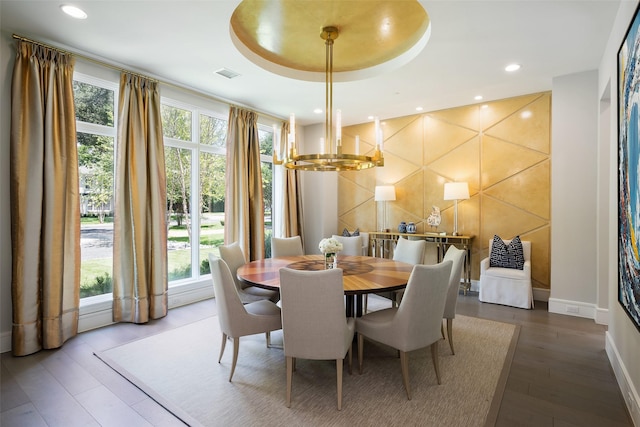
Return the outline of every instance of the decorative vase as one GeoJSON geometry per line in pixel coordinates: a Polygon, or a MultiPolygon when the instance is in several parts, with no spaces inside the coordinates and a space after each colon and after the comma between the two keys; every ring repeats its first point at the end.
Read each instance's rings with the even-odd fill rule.
{"type": "Polygon", "coordinates": [[[416,226],[414,222],[409,222],[406,227],[406,232],[412,234],[416,233],[416,226]]]}
{"type": "Polygon", "coordinates": [[[325,253],[325,269],[332,269],[337,267],[337,254],[335,253],[325,253]]]}
{"type": "Polygon", "coordinates": [[[403,221],[399,224],[398,228],[398,232],[401,233],[406,233],[407,231],[407,225],[405,221],[403,221]]]}

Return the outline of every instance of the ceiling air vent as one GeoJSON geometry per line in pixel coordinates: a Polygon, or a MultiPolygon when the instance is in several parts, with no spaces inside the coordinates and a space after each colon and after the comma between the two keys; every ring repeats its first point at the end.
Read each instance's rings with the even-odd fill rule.
{"type": "Polygon", "coordinates": [[[236,77],[240,76],[240,74],[233,71],[225,68],[222,68],[215,71],[218,74],[229,79],[232,79],[236,77]]]}

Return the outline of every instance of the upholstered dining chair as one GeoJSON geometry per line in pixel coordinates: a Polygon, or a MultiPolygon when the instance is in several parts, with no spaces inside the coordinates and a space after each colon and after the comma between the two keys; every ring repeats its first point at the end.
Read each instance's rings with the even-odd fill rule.
{"type": "Polygon", "coordinates": [[[280,257],[295,256],[304,255],[301,238],[298,234],[297,236],[280,238],[276,237],[271,237],[271,247],[272,245],[271,255],[273,258],[280,257]]]}
{"type": "Polygon", "coordinates": [[[442,384],[439,369],[438,343],[441,338],[441,329],[445,303],[453,261],[448,261],[433,265],[414,265],[405,291],[405,295],[399,306],[372,312],[356,319],[356,331],[358,338],[358,353],[359,373],[363,371],[363,349],[365,337],[399,350],[402,376],[407,398],[411,401],[408,352],[430,346],[433,363],[438,384],[442,384]]]}
{"type": "MultiPolygon", "coordinates": [[[[426,241],[422,239],[416,240],[411,240],[401,237],[399,237],[396,244],[393,255],[393,260],[403,262],[414,265],[422,263],[426,246],[426,241]]],[[[402,298],[404,294],[404,289],[395,291],[392,297],[392,306],[396,306],[402,298]]]]}
{"type": "Polygon", "coordinates": [[[303,271],[286,268],[280,268],[281,306],[284,343],[284,352],[286,359],[287,380],[286,403],[287,407],[291,406],[292,381],[296,358],[319,360],[335,360],[337,377],[337,405],[339,411],[342,407],[342,378],[344,358],[348,355],[349,374],[352,370],[352,343],[354,334],[355,320],[346,316],[341,268],[317,271],[303,271]]]}
{"type": "Polygon", "coordinates": [[[461,279],[466,255],[466,251],[451,245],[447,250],[443,258],[442,262],[453,261],[448,288],[447,295],[443,317],[446,321],[447,337],[452,354],[455,354],[453,342],[453,319],[455,318],[455,314],[461,279]]]}
{"type": "Polygon", "coordinates": [[[262,300],[270,300],[275,303],[279,301],[279,293],[276,291],[264,289],[254,286],[249,285],[240,281],[237,276],[237,269],[246,263],[246,259],[242,250],[238,243],[234,243],[219,246],[220,257],[225,261],[229,268],[234,282],[241,300],[245,304],[262,300]]]}
{"type": "Polygon", "coordinates": [[[242,304],[229,268],[225,262],[209,252],[209,259],[220,328],[222,332],[222,340],[218,363],[221,361],[225,348],[227,339],[232,338],[234,347],[232,365],[229,378],[231,383],[238,357],[240,337],[261,333],[266,333],[267,347],[270,347],[270,331],[282,329],[282,322],[280,309],[274,302],[267,300],[254,301],[248,304],[242,304]]]}
{"type": "Polygon", "coordinates": [[[337,235],[332,235],[332,237],[338,241],[343,244],[343,250],[338,254],[342,255],[359,256],[363,254],[363,245],[361,236],[352,236],[348,237],[337,235]]]}

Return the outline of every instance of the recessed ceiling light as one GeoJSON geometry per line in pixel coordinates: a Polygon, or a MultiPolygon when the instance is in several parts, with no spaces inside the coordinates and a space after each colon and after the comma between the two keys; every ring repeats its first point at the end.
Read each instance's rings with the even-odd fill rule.
{"type": "Polygon", "coordinates": [[[483,99],[483,96],[481,95],[477,95],[473,98],[476,100],[478,100],[478,101],[483,99]]]}
{"type": "Polygon", "coordinates": [[[369,121],[374,120],[374,116],[368,116],[368,120],[371,120],[369,121]]]}
{"type": "Polygon", "coordinates": [[[505,67],[505,71],[509,72],[513,72],[518,70],[522,67],[521,66],[520,64],[510,64],[505,67]]]}
{"type": "Polygon", "coordinates": [[[75,6],[69,5],[61,5],[60,7],[63,12],[68,15],[74,18],[79,19],[86,19],[88,15],[81,9],[75,6]]]}
{"type": "Polygon", "coordinates": [[[324,111],[320,108],[317,108],[312,111],[316,114],[320,114],[324,111]]]}
{"type": "Polygon", "coordinates": [[[419,106],[417,108],[416,106],[416,111],[423,111],[423,107],[419,106]]]}

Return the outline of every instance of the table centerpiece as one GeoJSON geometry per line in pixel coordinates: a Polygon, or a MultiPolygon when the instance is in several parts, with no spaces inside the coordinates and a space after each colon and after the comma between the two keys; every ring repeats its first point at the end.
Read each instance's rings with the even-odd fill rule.
{"type": "Polygon", "coordinates": [[[325,265],[325,269],[337,268],[337,253],[343,249],[343,244],[334,238],[325,238],[320,241],[319,246],[320,250],[324,256],[325,265]]]}

